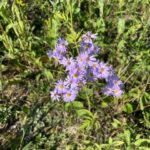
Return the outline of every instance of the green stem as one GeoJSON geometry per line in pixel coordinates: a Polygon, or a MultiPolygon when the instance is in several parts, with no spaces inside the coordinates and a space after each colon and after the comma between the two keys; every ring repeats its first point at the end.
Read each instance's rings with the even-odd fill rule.
{"type": "Polygon", "coordinates": [[[91,106],[89,97],[88,96],[86,92],[86,94],[88,105],[88,110],[90,111],[91,110],[91,106]]]}

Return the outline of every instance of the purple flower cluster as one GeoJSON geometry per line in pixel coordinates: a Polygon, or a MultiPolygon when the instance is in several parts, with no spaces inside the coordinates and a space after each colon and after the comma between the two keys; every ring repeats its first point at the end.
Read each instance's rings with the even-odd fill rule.
{"type": "Polygon", "coordinates": [[[52,52],[48,52],[48,53],[49,58],[54,58],[58,60],[58,62],[64,66],[68,74],[65,80],[59,80],[56,84],[55,88],[51,93],[50,91],[51,97],[54,101],[55,100],[59,101],[60,99],[66,101],[64,102],[69,102],[74,101],[78,93],[84,85],[88,82],[95,81],[99,79],[105,79],[106,83],[107,83],[105,87],[103,87],[102,91],[105,95],[110,96],[118,96],[122,95],[123,91],[122,90],[123,85],[122,81],[118,78],[111,66],[110,66],[103,62],[101,62],[95,58],[95,55],[99,53],[100,49],[100,48],[95,45],[94,44],[92,40],[96,38],[98,36],[95,34],[90,33],[92,32],[88,32],[82,36],[82,39],[80,47],[80,52],[78,56],[74,58],[72,57],[68,57],[67,52],[67,50],[68,42],[61,38],[59,38],[54,51],[52,52]]]}

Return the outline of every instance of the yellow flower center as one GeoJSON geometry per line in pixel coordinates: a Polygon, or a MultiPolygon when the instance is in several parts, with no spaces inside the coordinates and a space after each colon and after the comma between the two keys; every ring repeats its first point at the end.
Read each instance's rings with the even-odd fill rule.
{"type": "Polygon", "coordinates": [[[79,76],[76,74],[73,75],[75,79],[76,78],[79,76]]]}
{"type": "Polygon", "coordinates": [[[114,90],[114,93],[117,94],[118,92],[118,90],[114,90]]]}
{"type": "Polygon", "coordinates": [[[100,73],[103,73],[105,69],[103,68],[101,68],[99,69],[100,73]]]}
{"type": "Polygon", "coordinates": [[[96,64],[94,64],[92,65],[94,69],[96,68],[96,64]]]}
{"type": "Polygon", "coordinates": [[[63,89],[64,87],[61,83],[59,86],[60,89],[63,89]]]}
{"type": "Polygon", "coordinates": [[[71,93],[67,93],[67,97],[70,97],[71,95],[71,93]]]}
{"type": "Polygon", "coordinates": [[[69,65],[72,63],[69,61],[66,63],[69,65]]]}

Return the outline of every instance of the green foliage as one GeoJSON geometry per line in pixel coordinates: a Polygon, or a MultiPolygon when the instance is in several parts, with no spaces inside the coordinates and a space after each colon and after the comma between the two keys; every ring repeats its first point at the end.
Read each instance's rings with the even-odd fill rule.
{"type": "Polygon", "coordinates": [[[75,1],[71,0],[29,0],[1,0],[0,3],[0,149],[24,150],[55,149],[61,149],[70,150],[74,149],[89,150],[134,150],[132,149],[147,150],[150,148],[150,77],[150,45],[149,40],[150,18],[149,0],[111,0],[79,0],[75,1]],[[56,81],[65,75],[63,67],[53,60],[49,60],[46,54],[48,50],[55,46],[58,36],[65,37],[73,47],[69,51],[70,55],[76,55],[82,32],[91,31],[99,35],[96,42],[101,48],[101,52],[98,58],[113,65],[118,75],[125,84],[124,95],[119,98],[106,97],[99,91],[103,85],[101,82],[91,83],[82,89],[76,101],[71,103],[57,102],[53,102],[49,96],[49,91],[53,89],[56,81]]]}

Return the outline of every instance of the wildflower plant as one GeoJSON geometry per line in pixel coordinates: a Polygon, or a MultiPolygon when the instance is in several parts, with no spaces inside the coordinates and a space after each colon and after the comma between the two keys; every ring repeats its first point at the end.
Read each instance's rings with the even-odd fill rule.
{"type": "Polygon", "coordinates": [[[67,76],[65,80],[59,80],[56,84],[54,90],[50,92],[52,100],[58,100],[56,101],[62,100],[66,102],[70,102],[75,100],[79,92],[86,83],[96,81],[100,79],[104,79],[106,81],[106,85],[102,88],[103,95],[104,94],[108,96],[113,96],[117,97],[122,95],[123,93],[123,83],[117,76],[111,65],[109,65],[106,63],[97,60],[95,56],[99,53],[100,49],[100,48],[93,43],[93,39],[97,39],[97,34],[93,34],[92,32],[86,32],[88,33],[82,35],[82,38],[79,50],[79,52],[78,56],[74,57],[70,57],[67,53],[68,49],[68,42],[61,38],[59,38],[55,48],[53,52],[48,52],[48,54],[49,58],[53,58],[58,60],[59,64],[63,65],[64,66],[67,73],[67,76]]]}

